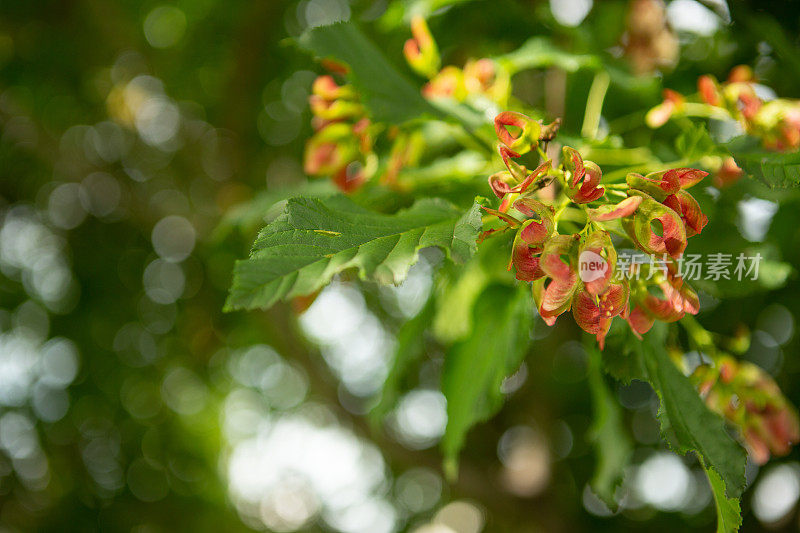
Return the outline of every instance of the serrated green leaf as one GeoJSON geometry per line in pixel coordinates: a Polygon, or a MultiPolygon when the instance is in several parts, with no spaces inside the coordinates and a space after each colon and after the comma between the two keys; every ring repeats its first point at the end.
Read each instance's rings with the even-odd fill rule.
{"type": "Polygon", "coordinates": [[[734,533],[738,532],[742,522],[740,503],[737,498],[730,498],[725,495],[725,484],[716,471],[707,468],[704,463],[703,466],[708,478],[714,499],[718,519],[717,524],[717,533],[734,533]]]}
{"type": "Polygon", "coordinates": [[[250,200],[234,206],[224,215],[218,226],[214,229],[212,239],[218,243],[236,229],[244,233],[254,232],[265,224],[271,222],[281,214],[285,207],[285,202],[289,197],[300,194],[305,197],[326,197],[336,195],[339,191],[330,180],[313,180],[300,187],[288,187],[275,190],[269,190],[263,191],[250,200]]]}
{"type": "Polygon", "coordinates": [[[754,137],[740,136],[732,140],[725,145],[735,160],[738,166],[743,169],[745,173],[759,180],[771,188],[787,188],[800,186],[800,152],[784,153],[771,152],[763,149],[754,137]]]}
{"type": "Polygon", "coordinates": [[[637,344],[647,372],[648,380],[657,394],[660,402],[659,415],[663,436],[673,450],[682,454],[692,451],[696,452],[706,465],[717,472],[725,484],[728,497],[739,498],[745,487],[745,470],[746,452],[726,431],[722,418],[708,409],[687,377],[681,373],[670,358],[664,346],[664,332],[667,328],[662,324],[657,324],[652,331],[644,336],[643,342],[637,344]]]}
{"type": "Polygon", "coordinates": [[[623,426],[622,410],[617,400],[604,380],[601,370],[601,355],[596,346],[590,346],[589,353],[588,381],[593,402],[594,422],[589,432],[589,438],[594,444],[597,463],[590,485],[594,493],[612,510],[617,510],[618,504],[614,495],[623,478],[624,470],[628,465],[632,451],[631,441],[623,426]]]}
{"type": "Polygon", "coordinates": [[[225,310],[267,308],[281,299],[310,294],[327,284],[334,275],[346,269],[356,268],[362,278],[380,282],[398,284],[404,279],[410,266],[416,262],[420,248],[439,246],[456,261],[465,261],[474,253],[482,221],[477,203],[465,213],[446,201],[428,198],[420,200],[410,208],[391,215],[378,214],[364,209],[342,195],[323,199],[297,198],[288,200],[285,212],[261,231],[253,246],[250,257],[235,264],[233,283],[225,306],[225,310]]]}
{"type": "Polygon", "coordinates": [[[392,365],[382,387],[379,403],[369,413],[371,425],[375,428],[379,427],[385,416],[394,405],[400,393],[400,385],[401,381],[408,371],[410,366],[423,355],[425,344],[425,332],[429,328],[434,312],[434,298],[431,297],[421,311],[414,317],[404,323],[396,334],[396,344],[392,365]]]}
{"type": "Polygon", "coordinates": [[[631,340],[626,331],[618,331],[611,337],[603,355],[603,361],[606,371],[627,382],[633,379],[643,379],[649,382],[657,394],[660,402],[659,415],[662,436],[674,451],[683,454],[693,450],[707,471],[714,493],[718,515],[718,532],[734,532],[741,522],[738,499],[744,490],[746,454],[743,448],[730,437],[721,418],[707,408],[687,377],[678,370],[665,349],[667,325],[657,322],[641,341],[631,340]]]}
{"type": "Polygon", "coordinates": [[[503,400],[501,385],[504,378],[516,371],[525,356],[529,342],[529,331],[532,321],[532,302],[528,291],[521,287],[515,288],[494,285],[490,287],[480,295],[474,311],[474,326],[469,337],[451,348],[446,355],[442,378],[442,390],[447,400],[448,421],[445,434],[441,442],[447,474],[452,478],[457,473],[457,457],[464,444],[467,433],[474,424],[487,419],[499,409],[503,400]]]}
{"type": "Polygon", "coordinates": [[[347,64],[352,69],[348,76],[359,92],[374,121],[396,124],[417,118],[424,114],[436,115],[438,112],[421,96],[420,91],[391,64],[376,45],[367,38],[353,22],[340,22],[314,28],[305,32],[298,40],[300,46],[321,58],[332,58],[347,64]]]}

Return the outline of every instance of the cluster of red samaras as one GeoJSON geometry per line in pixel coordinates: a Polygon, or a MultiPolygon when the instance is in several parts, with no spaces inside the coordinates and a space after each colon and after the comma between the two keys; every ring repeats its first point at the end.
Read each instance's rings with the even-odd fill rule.
{"type": "Polygon", "coordinates": [[[723,416],[739,429],[752,458],[759,464],[765,464],[771,455],[783,456],[789,453],[792,445],[800,441],[800,424],[797,413],[782,393],[776,383],[765,371],[750,363],[737,361],[729,356],[722,356],[712,365],[700,365],[691,377],[710,408],[723,416]]]}
{"type": "MultiPolygon", "coordinates": [[[[382,183],[392,186],[401,170],[418,162],[424,144],[420,132],[410,128],[387,127],[371,122],[357,92],[348,84],[338,85],[333,75],[322,75],[315,80],[309,101],[313,116],[312,125],[315,132],[306,145],[304,161],[305,174],[316,177],[330,177],[337,187],[348,194],[377,176],[382,183]],[[379,134],[384,131],[391,145],[388,158],[381,160],[374,149],[379,134]]],[[[416,16],[411,23],[412,37],[404,44],[404,55],[411,68],[429,80],[422,89],[423,96],[428,99],[446,98],[461,101],[472,98],[488,99],[498,105],[505,105],[510,93],[510,76],[503,68],[490,59],[469,60],[462,68],[447,66],[440,69],[441,59],[435,42],[424,19],[416,16]]],[[[346,66],[327,60],[324,64],[334,75],[345,75],[349,72],[346,66]]]]}
{"type": "MultiPolygon", "coordinates": [[[[701,102],[713,107],[720,117],[727,117],[738,122],[746,134],[759,138],[765,149],[783,152],[795,151],[800,148],[800,100],[779,98],[767,100],[758,95],[756,79],[752,70],[749,66],[740,65],[731,71],[726,81],[720,83],[713,76],[705,75],[698,78],[698,94],[701,102]]],[[[665,89],[663,102],[649,111],[646,120],[651,127],[658,127],[666,123],[673,114],[680,114],[685,111],[686,99],[683,95],[669,89],[665,89]]],[[[716,184],[722,186],[735,182],[744,173],[729,156],[723,162],[715,177],[716,184]]]]}
{"type": "MultiPolygon", "coordinates": [[[[374,148],[376,137],[385,128],[370,121],[356,91],[349,85],[338,85],[331,75],[322,75],[315,80],[309,100],[313,116],[312,123],[315,133],[306,144],[304,170],[307,175],[321,177],[330,176],[337,187],[347,193],[354,191],[378,173],[383,183],[391,184],[403,166],[416,163],[421,147],[418,136],[395,127],[389,128],[387,137],[392,143],[388,159],[384,162],[380,162],[374,148]]],[[[334,67],[341,75],[347,72],[340,67],[334,67]]]]}
{"type": "Polygon", "coordinates": [[[312,123],[315,133],[307,142],[304,161],[304,172],[311,176],[330,176],[336,185],[345,192],[349,192],[359,187],[366,180],[368,159],[372,154],[373,142],[373,127],[357,94],[350,85],[339,86],[331,75],[322,75],[314,81],[309,101],[313,116],[312,123]]]}
{"type": "Polygon", "coordinates": [[[554,125],[545,126],[519,113],[505,112],[496,117],[495,122],[500,154],[508,168],[489,177],[490,187],[501,200],[499,209],[485,209],[516,230],[511,260],[517,279],[533,282],[533,295],[542,318],[551,326],[564,311],[572,310],[577,325],[596,336],[601,348],[614,316],[625,318],[638,335],[647,332],[656,320],[670,322],[698,312],[698,297],[678,274],[677,261],[685,250],[688,238],[699,233],[708,222],[697,202],[686,189],[698,183],[708,173],[695,169],[681,168],[641,175],[632,173],[627,176],[627,198],[616,204],[603,204],[593,208],[586,206],[587,226],[580,234],[558,234],[554,207],[546,203],[535,193],[558,177],[572,204],[587,204],[601,200],[605,194],[600,167],[591,161],[584,161],[577,151],[569,147],[562,148],[562,164],[556,168],[549,158],[531,172],[516,160],[554,134],[554,125]],[[601,226],[611,220],[620,220],[622,227],[637,248],[660,259],[659,269],[647,264],[632,265],[639,274],[617,272],[617,253],[609,233],[601,226]],[[513,126],[518,133],[512,135],[508,126],[513,126]],[[660,225],[660,232],[654,230],[653,225],[660,225]]]}

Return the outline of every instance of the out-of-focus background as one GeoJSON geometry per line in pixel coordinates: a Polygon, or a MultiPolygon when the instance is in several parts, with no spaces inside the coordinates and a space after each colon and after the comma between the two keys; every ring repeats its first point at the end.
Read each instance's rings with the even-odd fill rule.
{"type": "MultiPolygon", "coordinates": [[[[447,60],[507,51],[538,34],[573,50],[603,54],[634,74],[629,97],[609,97],[605,115],[621,117],[659,102],[661,85],[691,93],[698,75],[711,72],[723,78],[731,66],[746,62],[781,96],[800,97],[797,3],[673,0],[666,5],[667,23],[640,42],[628,35],[628,1],[264,0],[7,0],[0,3],[0,531],[332,531],[350,533],[476,533],[480,531],[711,531],[715,524],[712,498],[698,464],[667,452],[659,440],[654,393],[644,384],[616,388],[638,448],[625,482],[623,508],[613,516],[586,487],[594,462],[586,437],[591,411],[585,378],[587,357],[568,323],[550,331],[539,323],[533,330],[541,349],[504,385],[509,400],[497,418],[470,433],[458,483],[445,483],[436,445],[446,423],[445,400],[437,388],[442,354],[430,352],[389,416],[383,431],[370,427],[365,416],[386,377],[399,324],[421,312],[442,254],[427,251],[401,287],[380,289],[345,276],[326,288],[303,315],[282,304],[267,312],[221,313],[234,260],[243,257],[267,214],[234,206],[305,183],[301,162],[304,141],[311,133],[307,97],[320,67],[289,41],[308,27],[353,18],[396,48],[385,53],[401,67],[408,14],[418,7],[444,10],[430,23],[447,60]]],[[[795,404],[800,397],[798,347],[794,332],[800,286],[792,281],[779,291],[719,303],[717,326],[724,331],[741,322],[756,325],[748,357],[774,374],[795,404]]],[[[796,454],[748,472],[751,486],[743,502],[745,532],[771,528],[797,530],[800,468],[796,454]]],[[[776,215],[777,203],[744,195],[731,209],[731,232],[781,250],[785,261],[798,265],[798,198],[776,215]]],[[[579,123],[590,76],[574,75],[566,87],[565,124],[579,123]]],[[[548,73],[532,71],[517,82],[531,104],[542,101],[548,73]]]]}

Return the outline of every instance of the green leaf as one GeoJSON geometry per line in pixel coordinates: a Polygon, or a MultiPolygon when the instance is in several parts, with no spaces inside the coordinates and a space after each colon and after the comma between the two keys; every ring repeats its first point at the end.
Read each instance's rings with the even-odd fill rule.
{"type": "MultiPolygon", "coordinates": [[[[708,280],[691,280],[692,286],[718,298],[736,298],[743,297],[758,293],[779,289],[785,285],[795,270],[788,262],[777,261],[763,255],[759,268],[758,277],[754,280],[751,275],[740,280],[732,274],[729,279],[721,279],[716,281],[708,280]]],[[[736,266],[734,254],[734,263],[732,269],[736,266]]],[[[755,257],[754,254],[747,257],[755,257]]]]}
{"type": "Polygon", "coordinates": [[[739,498],[745,487],[745,470],[746,452],[726,431],[722,418],[708,409],[687,377],[678,370],[665,349],[663,331],[667,328],[659,323],[638,345],[647,373],[648,380],[660,399],[659,417],[663,435],[674,451],[683,454],[693,450],[708,467],[716,471],[724,482],[728,497],[739,498]]]}
{"type": "Polygon", "coordinates": [[[616,375],[622,380],[643,379],[649,382],[657,394],[660,402],[658,417],[660,421],[662,435],[673,450],[682,454],[693,451],[706,469],[714,492],[718,515],[718,532],[734,532],[740,523],[738,499],[745,488],[745,472],[746,454],[743,448],[730,437],[721,418],[707,408],[687,377],[680,372],[665,349],[667,325],[657,322],[641,341],[632,340],[625,332],[617,332],[606,348],[603,358],[606,371],[616,375]]]}
{"type": "Polygon", "coordinates": [[[384,418],[394,405],[399,395],[401,388],[401,381],[413,363],[423,356],[425,345],[425,332],[430,326],[434,310],[434,300],[432,296],[420,312],[401,326],[396,336],[396,345],[393,362],[382,388],[379,401],[369,414],[371,425],[375,428],[379,427],[384,418]]]}
{"type": "Polygon", "coordinates": [[[596,346],[590,346],[589,353],[588,381],[593,402],[594,422],[589,432],[589,438],[594,444],[597,460],[596,469],[590,484],[593,491],[611,510],[618,509],[618,504],[614,496],[616,489],[622,481],[624,470],[628,466],[632,450],[631,440],[624,429],[622,411],[618,402],[605,382],[601,370],[601,355],[596,346]]]}
{"type": "Polygon", "coordinates": [[[716,146],[704,124],[700,124],[690,123],[688,128],[676,139],[675,144],[676,150],[681,159],[692,162],[698,161],[705,156],[712,154],[717,150],[716,146]]]}
{"type": "Polygon", "coordinates": [[[477,203],[465,213],[447,202],[439,199],[421,199],[410,208],[391,215],[379,214],[366,210],[344,196],[334,196],[325,199],[295,198],[288,200],[284,213],[260,232],[254,244],[249,259],[236,262],[233,283],[225,306],[225,310],[267,308],[281,299],[310,294],[327,284],[335,274],[351,268],[357,268],[362,278],[397,284],[404,279],[410,266],[415,263],[420,248],[439,246],[456,261],[465,261],[474,253],[482,221],[477,203]]]}
{"type": "Polygon", "coordinates": [[[469,335],[473,324],[473,311],[475,303],[490,281],[490,275],[479,261],[471,261],[457,271],[454,276],[442,276],[437,287],[436,312],[432,324],[435,337],[443,343],[451,343],[462,339],[469,335]]]}
{"type": "Polygon", "coordinates": [[[529,292],[524,285],[516,288],[493,285],[480,295],[474,311],[474,326],[469,337],[451,348],[446,355],[442,378],[442,390],[447,400],[448,423],[441,445],[445,458],[445,469],[449,477],[454,478],[457,472],[457,457],[464,444],[467,432],[474,424],[487,419],[499,409],[503,400],[501,385],[504,378],[516,371],[525,356],[529,342],[529,331],[532,321],[532,303],[529,292]]]}
{"type": "Polygon", "coordinates": [[[780,153],[767,151],[760,147],[758,140],[752,137],[740,136],[726,143],[726,147],[734,158],[737,164],[741,168],[749,175],[756,178],[771,188],[785,188],[796,187],[800,185],[800,152],[780,153]]]}
{"type": "Polygon", "coordinates": [[[704,469],[708,477],[715,503],[718,518],[717,527],[717,533],[734,533],[738,531],[742,523],[740,504],[738,498],[730,498],[725,495],[725,483],[715,471],[708,468],[703,464],[704,469]]]}
{"type": "Polygon", "coordinates": [[[432,105],[421,96],[420,89],[403,76],[386,58],[379,48],[367,38],[353,22],[339,22],[330,25],[313,28],[305,32],[299,39],[300,46],[322,58],[333,58],[348,65],[351,70],[348,77],[358,90],[374,121],[398,124],[425,116],[438,119],[448,119],[459,124],[477,141],[473,147],[485,150],[494,145],[494,134],[485,115],[465,104],[440,98],[432,105]]]}
{"type": "Polygon", "coordinates": [[[540,37],[534,37],[525,42],[520,48],[507,54],[493,58],[499,62],[513,74],[525,70],[553,66],[557,66],[568,72],[574,72],[582,68],[599,69],[602,65],[600,59],[595,55],[574,54],[564,51],[557,47],[548,39],[540,37]]]}
{"type": "MultiPolygon", "coordinates": [[[[730,254],[731,263],[729,271],[729,279],[720,278],[719,280],[707,279],[707,268],[699,276],[691,276],[688,281],[692,287],[717,298],[737,298],[779,289],[787,283],[795,271],[791,263],[783,260],[781,250],[773,243],[782,241],[774,235],[774,231],[770,229],[768,243],[753,243],[744,238],[736,223],[737,214],[736,199],[723,197],[715,206],[717,213],[716,217],[701,204],[703,210],[713,222],[707,226],[700,235],[691,238],[691,252],[706,256],[715,253],[724,252],[730,254]],[[762,256],[758,266],[757,276],[747,270],[758,255],[762,256]],[[740,265],[739,257],[742,253],[744,260],[744,269],[736,270],[740,265]]],[[[702,201],[701,194],[696,194],[692,188],[692,194],[702,201]]],[[[753,185],[763,189],[761,185],[753,185]]]]}
{"type": "Polygon", "coordinates": [[[474,181],[476,176],[488,175],[492,173],[492,168],[485,158],[479,153],[471,151],[463,151],[451,157],[437,159],[422,167],[410,167],[402,169],[399,173],[397,181],[400,186],[407,185],[416,189],[425,188],[432,189],[450,186],[463,187],[465,182],[474,181]]]}
{"type": "MultiPolygon", "coordinates": [[[[505,232],[482,242],[473,259],[463,265],[448,265],[444,268],[440,269],[436,281],[436,312],[432,325],[432,330],[436,339],[445,345],[468,338],[473,326],[474,306],[482,292],[491,284],[495,283],[513,286],[519,284],[508,270],[507,265],[513,236],[513,232],[505,232]]],[[[478,197],[475,201],[486,201],[478,197]]]]}
{"type": "Polygon", "coordinates": [[[332,58],[347,64],[351,70],[349,77],[360,93],[364,103],[369,110],[373,120],[395,124],[417,118],[424,114],[436,115],[437,111],[424,100],[418,88],[396,70],[376,45],[365,36],[353,22],[339,22],[331,25],[317,27],[306,31],[299,39],[300,46],[321,58],[332,58]]]}
{"type": "Polygon", "coordinates": [[[481,151],[491,157],[494,153],[494,147],[496,143],[496,135],[491,120],[487,119],[487,114],[467,103],[462,103],[450,98],[437,98],[431,101],[431,106],[435,108],[439,114],[439,118],[446,119],[453,123],[459,124],[473,139],[473,144],[464,144],[474,151],[481,151]]]}
{"type": "Polygon", "coordinates": [[[435,13],[459,4],[470,2],[476,0],[403,0],[401,1],[390,2],[385,12],[379,20],[380,27],[388,31],[395,29],[402,26],[406,28],[412,15],[420,15],[426,18],[435,13]]]}
{"type": "Polygon", "coordinates": [[[637,339],[627,322],[620,320],[614,320],[606,340],[606,348],[602,352],[603,371],[625,384],[630,384],[632,380],[646,381],[646,371],[641,354],[637,351],[638,345],[641,341],[637,339]]]}
{"type": "Polygon", "coordinates": [[[300,194],[305,197],[326,197],[336,195],[339,191],[330,180],[312,180],[300,187],[288,187],[262,191],[253,198],[245,202],[236,205],[226,212],[218,226],[214,229],[212,239],[216,242],[220,242],[232,232],[237,229],[244,234],[253,233],[266,223],[270,223],[282,213],[287,199],[294,195],[300,194]]]}

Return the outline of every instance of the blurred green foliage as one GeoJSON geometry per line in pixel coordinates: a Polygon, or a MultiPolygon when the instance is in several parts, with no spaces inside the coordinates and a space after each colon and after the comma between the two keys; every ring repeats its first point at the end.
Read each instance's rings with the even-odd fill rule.
{"type": "MultiPolygon", "coordinates": [[[[700,74],[723,76],[738,63],[753,64],[761,81],[781,96],[800,97],[799,12],[794,2],[730,2],[730,25],[721,16],[708,34],[679,29],[680,61],[659,75],[635,76],[621,51],[627,1],[597,1],[579,26],[560,24],[547,1],[309,0],[135,2],[126,0],[0,2],[0,527],[9,531],[118,530],[155,531],[321,530],[356,531],[411,530],[435,518],[447,523],[446,510],[472,516],[449,502],[469,502],[489,531],[712,530],[716,514],[697,460],[678,459],[685,495],[677,504],[651,505],[631,492],[622,511],[612,516],[587,488],[595,466],[589,439],[593,394],[603,399],[602,384],[624,405],[617,422],[633,437],[629,488],[662,458],[654,392],[639,381],[627,386],[596,375],[574,325],[564,320],[551,331],[536,317],[525,363],[503,382],[505,404],[496,416],[466,435],[458,481],[444,483],[435,417],[445,409],[437,389],[444,361],[440,343],[461,340],[464,358],[480,358],[480,348],[462,339],[474,323],[489,329],[471,309],[480,294],[501,291],[482,271],[446,264],[439,253],[427,250],[404,287],[383,289],[345,273],[336,282],[304,316],[283,303],[265,312],[222,314],[235,260],[245,256],[259,228],[279,215],[289,195],[330,196],[328,183],[309,182],[301,168],[303,144],[311,133],[307,96],[320,66],[290,38],[331,19],[355,19],[404,79],[415,80],[401,58],[410,13],[432,14],[430,24],[448,65],[483,56],[509,59],[526,43],[535,60],[515,75],[515,97],[547,114],[563,113],[565,139],[579,137],[587,94],[598,69],[611,75],[599,128],[613,136],[594,147],[605,170],[642,163],[619,158],[612,137],[630,147],[647,147],[641,158],[692,159],[705,134],[688,135],[675,123],[653,131],[642,124],[643,112],[660,102],[662,86],[690,94],[700,74]],[[390,419],[384,432],[365,418],[387,374],[395,341],[406,368],[402,375],[390,374],[388,391],[401,407],[382,406],[390,419]],[[416,315],[434,326],[431,337],[410,321],[416,315]],[[448,305],[446,313],[426,303],[431,292],[448,305]],[[343,346],[330,333],[337,328],[352,335],[343,346]],[[530,455],[513,452],[521,442],[530,455]]],[[[697,195],[712,223],[691,244],[693,253],[758,249],[773,265],[757,288],[730,282],[703,287],[705,308],[698,320],[736,351],[773,374],[790,400],[800,404],[798,345],[800,238],[800,197],[796,190],[773,191],[753,179],[697,195]],[[761,235],[742,213],[746,202],[766,225],[761,235]],[[736,344],[743,330],[752,333],[749,345],[736,344]]],[[[464,208],[487,191],[485,167],[464,156],[454,165],[446,142],[441,157],[410,177],[464,208]]],[[[757,487],[742,498],[745,532],[764,528],[751,509],[764,475],[779,471],[798,485],[796,450],[779,467],[748,468],[748,482],[757,487]]],[[[353,196],[356,202],[386,213],[411,203],[411,197],[373,193],[353,196]]],[[[446,408],[479,420],[497,407],[492,397],[446,408]]],[[[778,525],[796,530],[794,510],[778,525]]],[[[471,377],[467,377],[496,380],[498,368],[471,377]]],[[[603,427],[590,433],[603,440],[603,427]]]]}

